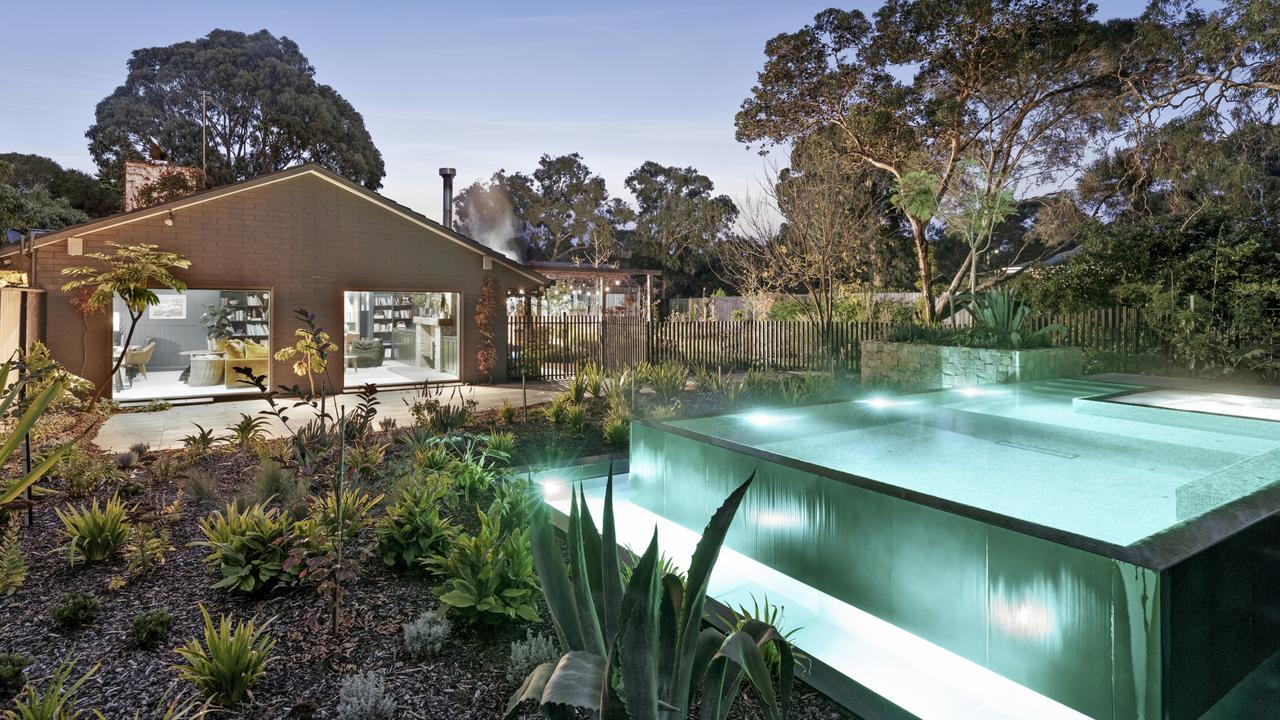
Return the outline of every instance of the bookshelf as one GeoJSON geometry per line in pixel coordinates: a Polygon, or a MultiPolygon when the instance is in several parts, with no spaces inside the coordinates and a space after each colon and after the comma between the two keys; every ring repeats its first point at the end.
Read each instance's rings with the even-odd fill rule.
{"type": "Polygon", "coordinates": [[[269,311],[270,293],[263,291],[221,291],[221,304],[235,308],[229,317],[233,330],[233,339],[248,339],[265,343],[269,340],[269,311]]]}

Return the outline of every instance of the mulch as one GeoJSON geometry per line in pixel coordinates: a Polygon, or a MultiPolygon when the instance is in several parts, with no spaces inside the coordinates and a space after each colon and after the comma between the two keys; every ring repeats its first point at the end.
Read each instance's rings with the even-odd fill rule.
{"type": "MultiPolygon", "coordinates": [[[[216,577],[203,561],[205,550],[190,543],[203,539],[196,522],[242,492],[257,463],[252,453],[223,451],[201,458],[198,467],[217,479],[219,498],[203,499],[185,494],[185,513],[166,528],[172,548],[161,567],[113,592],[106,587],[111,577],[126,575],[123,558],[99,565],[67,563],[60,525],[52,510],[67,501],[56,496],[37,503],[33,525],[20,533],[30,568],[25,585],[14,595],[0,600],[0,652],[24,652],[36,658],[27,675],[42,681],[64,657],[77,658],[77,674],[97,663],[99,670],[80,690],[81,707],[99,709],[109,718],[132,718],[137,709],[147,718],[168,690],[193,692],[172,667],[180,660],[171,648],[202,633],[201,604],[216,618],[221,614],[267,621],[276,640],[274,664],[253,690],[254,699],[217,716],[229,718],[334,718],[342,677],[359,670],[383,671],[388,691],[398,704],[400,718],[499,719],[516,685],[505,678],[510,644],[528,631],[555,636],[550,622],[471,626],[457,621],[446,650],[433,659],[412,662],[401,649],[401,625],[439,606],[432,579],[390,572],[374,557],[345,597],[343,633],[336,640],[328,630],[325,599],[311,587],[289,588],[257,598],[210,588],[216,577]],[[64,591],[93,591],[103,602],[96,620],[74,633],[57,629],[49,613],[64,591]],[[128,637],[134,615],[163,607],[175,616],[168,641],[155,651],[139,650],[128,637]]],[[[532,414],[509,427],[521,440],[521,461],[574,442],[582,454],[614,451],[600,439],[574,438],[532,414]]],[[[849,717],[826,698],[799,683],[791,717],[806,720],[849,717]]],[[[148,489],[135,512],[161,507],[175,496],[182,481],[156,482],[145,465],[128,472],[148,489]]],[[[732,716],[736,718],[758,718],[750,697],[744,697],[732,716]]],[[[493,419],[483,412],[469,430],[486,430],[493,419]]],[[[97,496],[105,500],[113,491],[102,487],[97,496]]],[[[58,491],[57,479],[46,485],[58,491]]]]}

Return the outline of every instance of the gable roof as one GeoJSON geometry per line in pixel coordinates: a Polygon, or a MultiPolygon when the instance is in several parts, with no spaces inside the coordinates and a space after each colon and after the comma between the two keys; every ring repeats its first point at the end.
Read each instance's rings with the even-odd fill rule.
{"type": "MultiPolygon", "coordinates": [[[[506,256],[411,209],[347,179],[315,163],[307,163],[244,181],[201,191],[170,202],[138,209],[67,227],[36,237],[30,248],[37,249],[75,237],[82,237],[113,228],[165,215],[170,212],[205,203],[258,188],[303,177],[317,177],[353,194],[457,244],[461,245],[541,285],[552,284],[549,279],[525,265],[512,260],[506,256]]],[[[22,253],[22,247],[11,247],[0,252],[0,259],[22,253]]]]}

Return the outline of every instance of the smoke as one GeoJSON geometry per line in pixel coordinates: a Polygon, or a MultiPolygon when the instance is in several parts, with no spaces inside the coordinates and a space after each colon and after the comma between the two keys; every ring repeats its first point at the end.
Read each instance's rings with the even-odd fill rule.
{"type": "Polygon", "coordinates": [[[467,196],[468,205],[467,232],[470,237],[513,260],[518,262],[522,261],[521,248],[516,238],[520,227],[511,204],[503,191],[495,185],[483,186],[477,185],[469,189],[467,196]]]}

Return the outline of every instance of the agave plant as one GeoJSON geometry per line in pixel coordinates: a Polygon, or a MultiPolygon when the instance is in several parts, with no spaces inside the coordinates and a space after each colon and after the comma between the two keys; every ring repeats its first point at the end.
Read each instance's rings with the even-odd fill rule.
{"type": "Polygon", "coordinates": [[[789,644],[771,625],[752,618],[727,635],[702,623],[709,579],[731,522],[753,478],[742,484],[713,515],[693,554],[686,583],[671,573],[659,576],[657,532],[625,585],[618,557],[610,475],[601,529],[598,533],[581,491],[575,493],[569,519],[568,540],[569,567],[565,566],[545,507],[533,524],[533,543],[536,567],[562,647],[568,650],[556,663],[543,663],[533,670],[511,700],[505,717],[512,718],[526,701],[537,702],[547,717],[571,717],[565,707],[585,710],[596,720],[687,719],[695,696],[702,695],[697,717],[720,720],[727,717],[744,681],[751,683],[766,718],[784,718],[788,711],[795,660],[789,644]],[[762,648],[775,646],[779,656],[776,690],[762,648]]]}
{"type": "Polygon", "coordinates": [[[968,334],[973,343],[1014,349],[1044,347],[1049,346],[1053,333],[1066,333],[1066,327],[1055,323],[1030,332],[1023,328],[1032,315],[1032,308],[1013,293],[999,290],[990,290],[984,293],[970,297],[966,305],[974,324],[968,334]]]}

